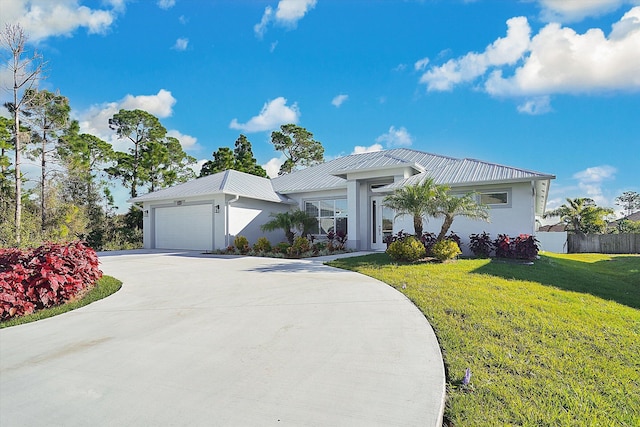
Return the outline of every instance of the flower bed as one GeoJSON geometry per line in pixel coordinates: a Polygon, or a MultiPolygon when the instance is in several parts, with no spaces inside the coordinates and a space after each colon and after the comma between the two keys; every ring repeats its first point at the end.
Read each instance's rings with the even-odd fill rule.
{"type": "Polygon", "coordinates": [[[98,266],[99,262],[95,251],[81,242],[77,241],[65,244],[58,244],[48,243],[34,249],[23,250],[12,248],[0,250],[0,320],[6,320],[13,317],[31,313],[37,310],[58,305],[75,298],[94,284],[103,275],[98,266]]]}

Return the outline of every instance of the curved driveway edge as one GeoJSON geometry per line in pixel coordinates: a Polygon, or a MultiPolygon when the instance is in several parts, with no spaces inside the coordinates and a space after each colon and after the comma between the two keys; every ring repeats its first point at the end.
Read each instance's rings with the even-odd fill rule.
{"type": "Polygon", "coordinates": [[[445,391],[445,375],[441,353],[433,330],[419,310],[399,292],[375,279],[322,265],[320,261],[215,256],[181,252],[133,251],[99,254],[104,273],[124,281],[122,289],[110,297],[61,316],[0,330],[0,426],[62,425],[67,426],[155,425],[259,426],[270,425],[311,426],[441,426],[445,391]]]}

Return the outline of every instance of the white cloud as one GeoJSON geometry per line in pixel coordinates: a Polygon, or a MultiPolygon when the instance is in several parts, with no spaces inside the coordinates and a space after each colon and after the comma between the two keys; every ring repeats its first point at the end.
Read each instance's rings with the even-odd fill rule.
{"type": "Polygon", "coordinates": [[[420,82],[426,84],[428,91],[440,91],[451,90],[458,84],[485,79],[481,85],[487,93],[494,96],[521,97],[528,99],[517,108],[520,112],[538,114],[550,111],[550,95],[607,92],[619,90],[640,90],[640,6],[631,9],[617,22],[613,24],[609,37],[600,28],[592,28],[582,34],[556,23],[547,24],[531,39],[528,21],[523,17],[513,18],[507,21],[508,29],[506,37],[498,39],[480,53],[472,52],[439,66],[431,66],[421,77],[420,82]]]}
{"type": "Polygon", "coordinates": [[[529,45],[531,30],[526,17],[517,17],[507,20],[507,37],[499,38],[490,45],[481,53],[471,52],[458,59],[453,59],[440,66],[433,66],[421,76],[420,82],[427,85],[427,90],[446,91],[451,90],[455,84],[469,82],[486,73],[489,67],[496,66],[513,65],[523,56],[529,45]]]}
{"type": "Polygon", "coordinates": [[[388,132],[377,137],[376,140],[377,143],[384,143],[388,147],[408,146],[412,145],[413,141],[412,137],[409,133],[406,128],[402,127],[398,129],[391,125],[388,132]]]}
{"type": "Polygon", "coordinates": [[[257,37],[261,38],[263,37],[268,25],[272,19],[273,14],[273,10],[271,6],[267,6],[263,15],[260,22],[254,26],[254,31],[257,37]]]}
{"type": "Polygon", "coordinates": [[[398,72],[402,72],[406,70],[407,66],[407,65],[403,63],[399,63],[394,69],[393,67],[393,71],[398,72]]]}
{"type": "Polygon", "coordinates": [[[561,22],[578,21],[583,19],[588,16],[597,16],[614,11],[626,4],[638,5],[638,0],[543,0],[538,0],[542,9],[542,18],[548,22],[561,22]]]}
{"type": "Polygon", "coordinates": [[[283,124],[296,123],[299,119],[300,113],[296,103],[289,107],[286,105],[287,101],[284,97],[279,97],[264,104],[263,108],[258,115],[253,117],[244,124],[238,122],[235,117],[228,126],[232,129],[237,129],[249,133],[272,130],[283,124]]]}
{"type": "Polygon", "coordinates": [[[175,138],[179,140],[184,150],[192,150],[196,148],[197,138],[189,135],[183,134],[176,130],[167,130],[167,136],[175,138]]]}
{"type": "Polygon", "coordinates": [[[172,48],[173,49],[180,51],[182,51],[186,50],[188,46],[189,40],[188,38],[178,38],[172,48]]]}
{"type": "Polygon", "coordinates": [[[331,103],[336,107],[340,107],[344,102],[348,100],[349,96],[345,94],[339,94],[332,99],[331,103]]]}
{"type": "Polygon", "coordinates": [[[283,155],[278,158],[273,158],[269,160],[266,164],[262,165],[266,172],[269,178],[273,178],[277,177],[281,166],[287,158],[283,155]]]}
{"type": "Polygon", "coordinates": [[[517,110],[521,113],[532,115],[537,115],[544,114],[551,111],[550,100],[550,96],[541,96],[526,100],[523,104],[518,105],[517,110]]]}
{"type": "Polygon", "coordinates": [[[573,174],[574,179],[578,180],[578,186],[583,194],[592,199],[600,206],[608,206],[612,203],[603,193],[603,182],[615,179],[616,168],[608,165],[603,165],[599,166],[591,167],[573,174]]]}
{"type": "Polygon", "coordinates": [[[415,70],[418,71],[422,71],[425,69],[429,62],[429,58],[427,57],[424,58],[419,60],[415,62],[414,67],[415,70]]]}
{"type": "Polygon", "coordinates": [[[355,146],[353,152],[350,154],[359,154],[373,152],[381,151],[384,147],[380,144],[377,143],[370,146],[355,146]]]}
{"type": "Polygon", "coordinates": [[[129,110],[140,109],[148,112],[160,118],[165,118],[172,115],[172,106],[176,103],[176,99],[172,96],[171,92],[161,88],[156,95],[142,95],[134,96],[129,94],[120,102],[121,108],[129,110]]]}
{"type": "Polygon", "coordinates": [[[490,94],[499,95],[525,95],[567,93],[573,94],[627,89],[640,90],[640,7],[635,7],[625,14],[620,21],[614,24],[608,39],[601,29],[594,28],[580,35],[570,28],[562,27],[557,23],[548,24],[532,39],[529,55],[521,66],[517,68],[512,76],[503,77],[501,69],[494,71],[487,81],[485,87],[490,94]]]}
{"type": "Polygon", "coordinates": [[[175,0],[158,0],[157,5],[162,9],[166,10],[172,8],[175,4],[175,0]]]}
{"type": "Polygon", "coordinates": [[[288,28],[295,28],[298,21],[304,17],[307,12],[315,7],[317,0],[280,0],[275,13],[270,5],[266,7],[260,22],[254,26],[254,31],[259,38],[263,37],[270,23],[274,22],[277,25],[288,28]]]}
{"type": "Polygon", "coordinates": [[[125,151],[128,147],[128,142],[117,138],[114,131],[109,128],[108,120],[121,109],[131,110],[138,109],[144,110],[160,118],[169,117],[172,113],[172,108],[176,101],[171,94],[171,92],[162,89],[155,95],[138,95],[140,96],[127,95],[121,100],[117,102],[110,102],[92,106],[88,110],[78,113],[78,118],[81,132],[92,134],[102,139],[111,143],[116,151],[125,151]]]}
{"type": "Polygon", "coordinates": [[[113,9],[94,9],[80,5],[78,0],[2,0],[2,12],[0,16],[0,28],[4,28],[6,23],[19,23],[28,35],[30,41],[35,42],[54,36],[69,36],[78,28],[83,27],[87,29],[88,33],[105,33],[115,20],[117,13],[123,10],[124,4],[120,2],[111,3],[113,9]]]}

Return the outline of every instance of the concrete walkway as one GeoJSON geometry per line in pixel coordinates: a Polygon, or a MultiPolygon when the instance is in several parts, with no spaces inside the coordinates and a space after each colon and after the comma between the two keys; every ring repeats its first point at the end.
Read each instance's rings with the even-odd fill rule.
{"type": "Polygon", "coordinates": [[[63,315],[25,325],[0,330],[0,426],[29,426],[432,426],[441,425],[445,384],[443,361],[434,333],[422,314],[402,294],[374,279],[322,265],[320,260],[290,260],[143,251],[100,253],[102,271],[125,282],[115,295],[63,315]]]}

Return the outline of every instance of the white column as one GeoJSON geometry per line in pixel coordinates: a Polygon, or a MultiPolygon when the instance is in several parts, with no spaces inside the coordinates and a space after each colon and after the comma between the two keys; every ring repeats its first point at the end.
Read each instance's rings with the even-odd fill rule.
{"type": "Polygon", "coordinates": [[[347,248],[357,250],[362,248],[361,238],[362,239],[359,227],[361,220],[366,220],[366,218],[360,218],[359,200],[360,184],[357,180],[347,181],[347,223],[348,235],[347,248]]]}

